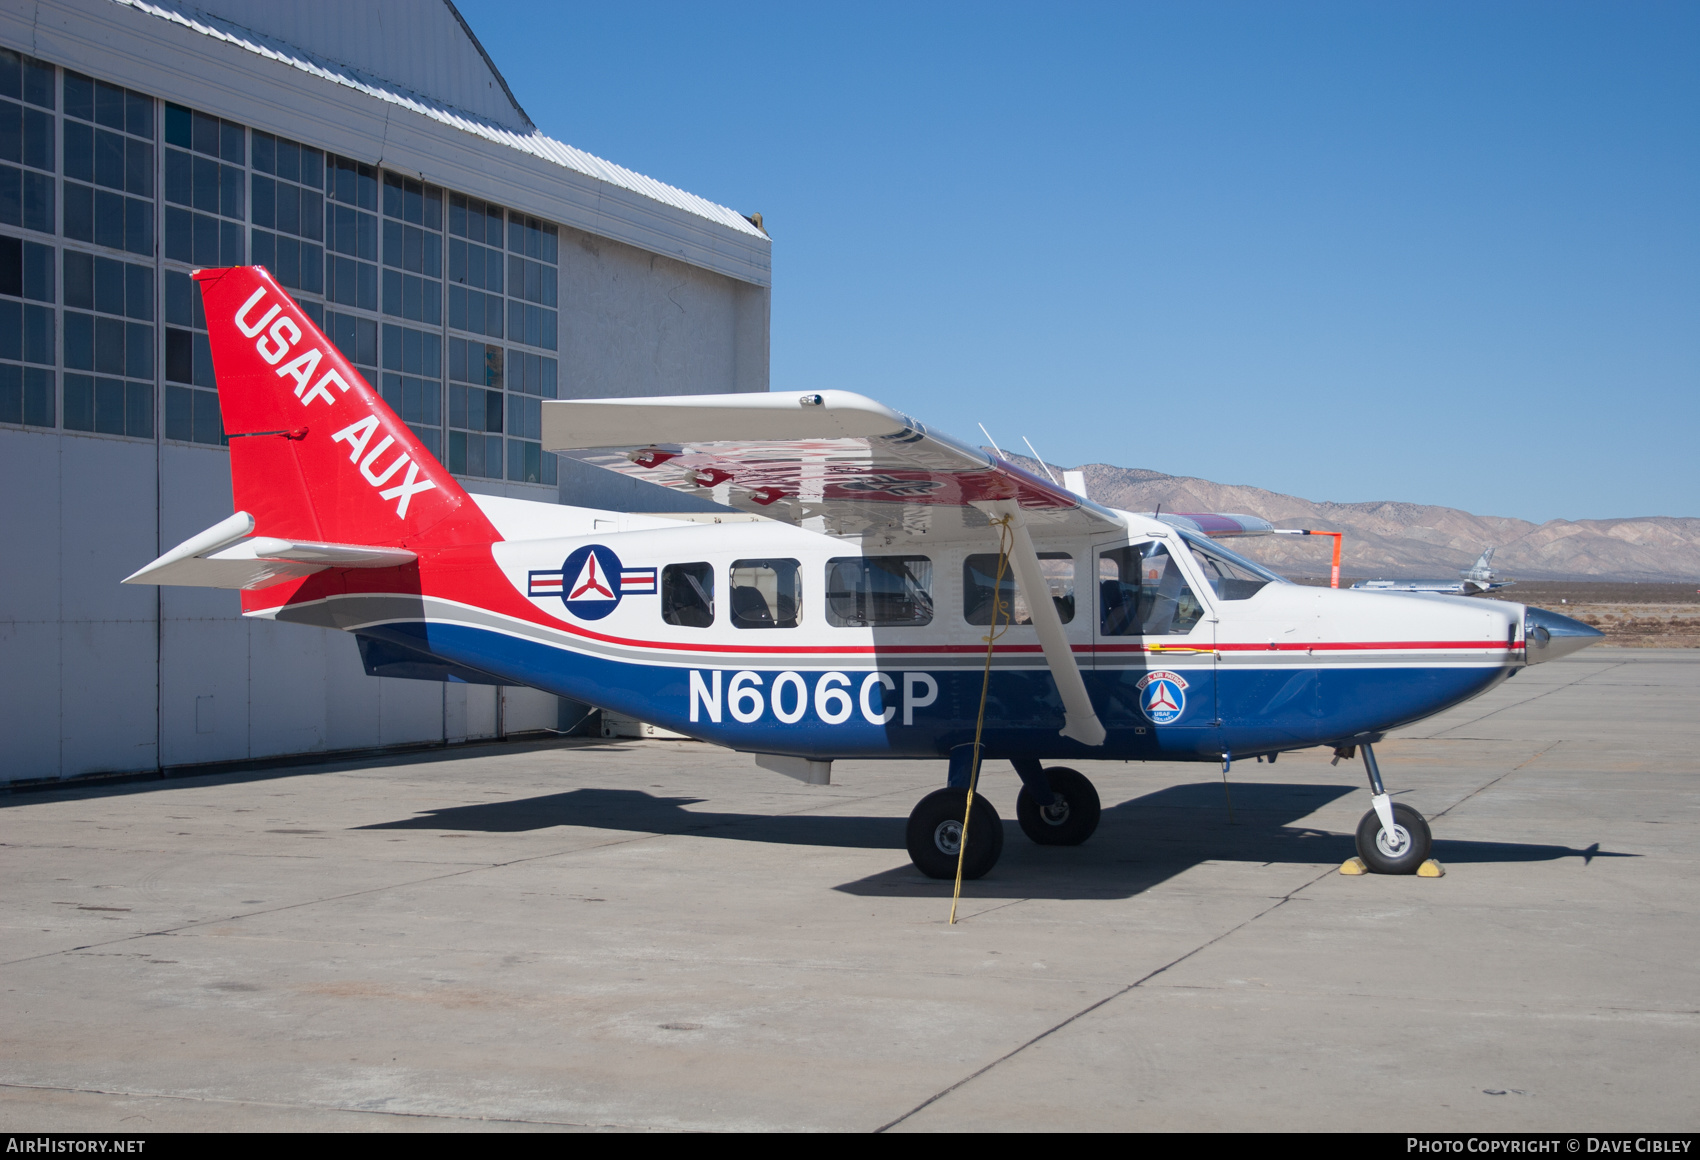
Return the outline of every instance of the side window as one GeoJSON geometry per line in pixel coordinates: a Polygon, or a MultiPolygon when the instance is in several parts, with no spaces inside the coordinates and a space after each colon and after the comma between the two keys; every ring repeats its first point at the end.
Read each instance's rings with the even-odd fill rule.
{"type": "Polygon", "coordinates": [[[662,617],[665,623],[688,627],[709,627],[714,621],[713,566],[704,562],[693,563],[668,565],[663,569],[661,588],[662,617]]]}
{"type": "Polygon", "coordinates": [[[801,612],[801,587],[798,561],[791,559],[752,559],[734,561],[730,568],[729,587],[731,622],[736,628],[793,628],[798,625],[801,612]]]}
{"type": "MultiPolygon", "coordinates": [[[[1006,560],[1002,585],[997,584],[998,556],[995,552],[967,556],[963,571],[965,619],[971,625],[991,625],[997,601],[1008,605],[999,618],[1010,617],[1009,623],[1024,625],[1033,623],[1025,595],[1018,590],[1011,566],[1006,560]]],[[[1040,552],[1039,559],[1054,605],[1062,622],[1071,623],[1075,612],[1075,569],[1073,557],[1068,553],[1040,552]]]]}
{"type": "Polygon", "coordinates": [[[831,559],[826,564],[826,615],[829,624],[840,627],[922,626],[931,622],[933,615],[931,594],[932,566],[929,558],[922,556],[874,556],[831,559]]]}
{"type": "Polygon", "coordinates": [[[1165,544],[1153,541],[1109,550],[1100,554],[1099,578],[1102,636],[1139,636],[1185,634],[1202,618],[1203,610],[1165,544]]]}

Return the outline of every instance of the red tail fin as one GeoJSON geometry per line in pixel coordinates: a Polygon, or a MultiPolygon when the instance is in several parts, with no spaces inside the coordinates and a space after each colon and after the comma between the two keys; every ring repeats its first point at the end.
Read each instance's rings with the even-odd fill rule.
{"type": "Polygon", "coordinates": [[[198,271],[225,428],[229,436],[235,506],[254,515],[260,535],[338,543],[419,548],[494,541],[501,538],[473,501],[263,267],[240,267],[198,271]]]}

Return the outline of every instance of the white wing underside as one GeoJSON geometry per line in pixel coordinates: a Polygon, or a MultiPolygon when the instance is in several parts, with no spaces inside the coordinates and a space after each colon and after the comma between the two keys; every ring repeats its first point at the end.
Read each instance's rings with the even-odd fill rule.
{"type": "Polygon", "coordinates": [[[1122,517],[1018,466],[931,431],[918,422],[869,398],[849,392],[828,391],[804,395],[789,393],[544,401],[542,424],[543,446],[564,456],[739,509],[796,524],[819,518],[823,529],[839,535],[922,533],[943,536],[986,529],[990,504],[1014,502],[1035,534],[1092,534],[1125,528],[1122,517]]]}

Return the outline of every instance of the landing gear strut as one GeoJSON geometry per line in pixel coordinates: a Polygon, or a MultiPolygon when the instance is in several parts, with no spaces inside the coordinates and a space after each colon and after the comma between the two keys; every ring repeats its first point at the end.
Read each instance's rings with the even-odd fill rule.
{"type": "MultiPolygon", "coordinates": [[[[1371,872],[1386,874],[1414,874],[1429,857],[1432,841],[1428,823],[1417,810],[1403,803],[1393,803],[1385,790],[1371,745],[1366,743],[1360,746],[1372,793],[1372,808],[1360,821],[1356,834],[1357,855],[1371,872]]],[[[1349,750],[1335,752],[1342,756],[1349,756],[1349,750]]]]}

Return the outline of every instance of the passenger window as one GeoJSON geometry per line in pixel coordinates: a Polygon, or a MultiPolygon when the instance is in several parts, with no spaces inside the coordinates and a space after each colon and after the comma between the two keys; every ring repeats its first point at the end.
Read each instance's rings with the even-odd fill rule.
{"type": "Polygon", "coordinates": [[[669,565],[663,569],[661,588],[662,617],[665,623],[689,627],[710,627],[714,621],[713,580],[713,566],[704,562],[669,565]]]}
{"type": "Polygon", "coordinates": [[[733,561],[729,575],[731,623],[738,628],[793,628],[798,625],[801,611],[801,591],[798,561],[790,559],[754,559],[733,561]]]}
{"type": "Polygon", "coordinates": [[[1254,595],[1269,583],[1286,583],[1283,577],[1208,540],[1182,532],[1191,552],[1215,594],[1223,600],[1244,600],[1254,595]]]}
{"type": "MultiPolygon", "coordinates": [[[[1006,559],[1002,584],[997,584],[999,555],[995,553],[969,555],[964,563],[964,608],[966,622],[976,625],[991,625],[997,602],[1001,600],[1008,606],[999,616],[999,623],[1032,624],[1031,615],[1025,595],[1018,590],[1011,565],[1006,559]]],[[[1038,556],[1053,603],[1063,624],[1071,622],[1075,611],[1074,580],[1074,562],[1070,553],[1040,552],[1038,556]]]]}
{"type": "Polygon", "coordinates": [[[1153,541],[1109,550],[1100,554],[1101,635],[1108,636],[1139,636],[1185,634],[1202,618],[1203,610],[1165,544],[1153,541]]]}
{"type": "Polygon", "coordinates": [[[934,616],[930,590],[933,570],[930,559],[924,556],[874,556],[831,559],[826,565],[826,616],[830,625],[844,627],[907,627],[928,625],[934,616]]]}

